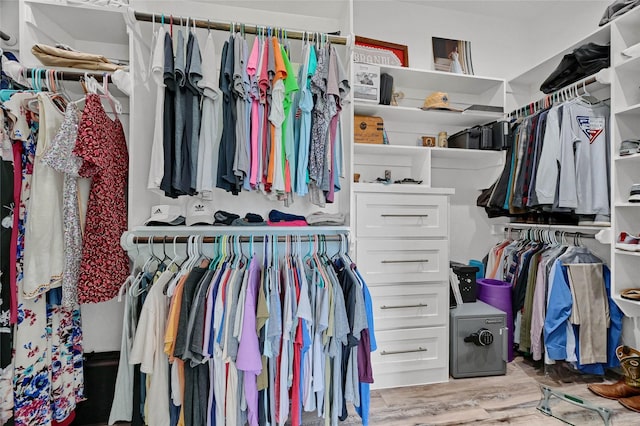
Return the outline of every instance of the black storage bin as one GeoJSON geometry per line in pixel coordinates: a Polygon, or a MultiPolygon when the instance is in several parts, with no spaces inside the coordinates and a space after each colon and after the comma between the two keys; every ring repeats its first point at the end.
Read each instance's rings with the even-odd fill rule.
{"type": "Polygon", "coordinates": [[[505,150],[509,148],[511,139],[510,136],[510,124],[506,121],[498,121],[491,125],[492,129],[493,147],[492,149],[497,150],[505,150]]]}
{"type": "Polygon", "coordinates": [[[481,132],[480,128],[476,127],[464,130],[452,135],[448,139],[448,147],[453,148],[478,149],[480,148],[480,144],[481,132]]]}
{"type": "Polygon", "coordinates": [[[84,353],[84,383],[86,400],[78,404],[76,411],[76,416],[73,424],[78,426],[83,425],[96,425],[105,424],[108,422],[115,389],[115,383],[118,369],[119,357],[120,352],[114,351],[113,352],[89,353],[84,353]]]}
{"type": "MultiPolygon", "coordinates": [[[[477,290],[476,275],[479,270],[479,268],[452,261],[450,263],[450,267],[456,275],[458,277],[461,296],[464,303],[472,303],[477,301],[477,290]]],[[[455,299],[451,293],[450,298],[450,305],[455,305],[455,299]]]]}
{"type": "Polygon", "coordinates": [[[492,127],[488,126],[479,126],[480,132],[480,149],[485,150],[490,150],[494,149],[493,140],[493,134],[492,127]]]}

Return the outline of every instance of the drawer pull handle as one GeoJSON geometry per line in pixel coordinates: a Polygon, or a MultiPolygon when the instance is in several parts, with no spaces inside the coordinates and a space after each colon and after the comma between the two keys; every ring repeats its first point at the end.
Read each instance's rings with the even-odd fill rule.
{"type": "Polygon", "coordinates": [[[426,307],[429,305],[420,303],[419,304],[409,305],[397,305],[391,306],[383,305],[379,308],[384,310],[389,309],[394,309],[411,308],[426,307]]]}
{"type": "Polygon", "coordinates": [[[392,355],[406,353],[422,352],[426,352],[428,350],[425,348],[419,347],[416,349],[409,350],[395,351],[389,351],[383,350],[380,355],[392,355]]]}
{"type": "Polygon", "coordinates": [[[427,259],[410,259],[406,260],[383,260],[380,262],[384,264],[401,263],[427,263],[430,261],[427,259]]]}
{"type": "Polygon", "coordinates": [[[426,214],[381,214],[381,217],[427,217],[430,215],[426,214]]]}

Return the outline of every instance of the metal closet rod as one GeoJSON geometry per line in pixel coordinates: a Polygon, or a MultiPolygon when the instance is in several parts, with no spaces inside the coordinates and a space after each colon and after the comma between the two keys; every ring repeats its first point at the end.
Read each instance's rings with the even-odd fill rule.
{"type": "Polygon", "coordinates": [[[595,239],[595,235],[590,233],[574,232],[565,232],[559,229],[553,229],[541,227],[531,228],[526,227],[510,226],[505,226],[505,233],[511,230],[518,231],[528,231],[532,230],[535,231],[554,232],[559,235],[563,235],[567,237],[575,237],[591,239],[595,239]]]}
{"type": "Polygon", "coordinates": [[[56,78],[67,81],[78,81],[81,77],[85,77],[85,75],[94,77],[99,81],[101,81],[106,73],[110,78],[111,74],[110,72],[72,71],[65,70],[65,71],[53,69],[54,68],[26,68],[27,78],[41,78],[46,79],[48,76],[48,72],[52,70],[55,71],[56,78]],[[43,72],[39,70],[45,70],[43,72]]]}
{"type": "MultiPolygon", "coordinates": [[[[134,244],[142,244],[151,243],[155,244],[172,243],[187,243],[190,237],[186,236],[136,236],[132,238],[134,244]]],[[[292,241],[299,237],[303,241],[307,242],[313,240],[314,236],[325,241],[340,241],[340,235],[289,235],[292,241]]],[[[214,243],[219,241],[221,236],[233,236],[233,234],[226,234],[214,237],[212,236],[207,236],[203,238],[202,243],[214,243]]],[[[264,242],[265,235],[252,237],[254,242],[264,242]]],[[[240,242],[247,243],[251,241],[251,237],[247,236],[240,236],[240,242]]],[[[281,235],[277,237],[279,242],[286,242],[286,236],[281,235]]]]}
{"type": "Polygon", "coordinates": [[[552,100],[556,95],[565,91],[569,88],[584,89],[584,86],[588,86],[598,81],[595,76],[591,76],[583,81],[579,81],[569,84],[564,87],[544,96],[544,97],[528,104],[518,108],[507,115],[511,116],[515,115],[517,112],[529,114],[533,114],[545,108],[545,100],[552,100]]]}
{"type": "MultiPolygon", "coordinates": [[[[192,22],[199,28],[227,31],[231,31],[231,23],[227,22],[214,21],[189,18],[190,23],[192,22]]],[[[163,19],[165,23],[168,23],[171,16],[170,14],[154,14],[139,12],[135,12],[135,18],[139,21],[160,23],[163,19]]],[[[317,32],[305,32],[294,30],[285,29],[288,38],[300,40],[310,37],[312,39],[317,32]]],[[[332,33],[318,33],[327,35],[329,41],[334,44],[346,45],[348,41],[347,37],[341,36],[339,31],[332,33]]],[[[242,27],[245,33],[254,34],[258,34],[259,30],[268,28],[269,27],[237,23],[238,28],[242,27]]],[[[184,17],[176,17],[172,18],[175,24],[177,19],[184,19],[184,17]]],[[[279,27],[273,27],[275,30],[279,27]]]]}

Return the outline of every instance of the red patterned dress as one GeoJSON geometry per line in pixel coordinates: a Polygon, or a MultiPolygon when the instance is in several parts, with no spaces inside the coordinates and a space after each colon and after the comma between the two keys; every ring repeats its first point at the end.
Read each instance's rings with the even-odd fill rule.
{"type": "Polygon", "coordinates": [[[78,303],[96,303],[112,299],[129,274],[129,261],[126,253],[120,245],[120,237],[127,229],[127,214],[126,199],[128,168],[128,154],[123,127],[119,119],[112,120],[103,108],[99,95],[89,94],[86,98],[86,102],[79,125],[77,139],[74,153],[83,159],[83,164],[79,172],[80,176],[92,178],[91,187],[87,209],[78,287],[78,303]]]}

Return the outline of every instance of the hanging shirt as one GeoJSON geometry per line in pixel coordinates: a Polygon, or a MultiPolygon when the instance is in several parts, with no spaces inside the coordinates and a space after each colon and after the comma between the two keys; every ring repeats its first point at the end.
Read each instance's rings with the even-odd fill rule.
{"type": "Polygon", "coordinates": [[[188,143],[186,125],[187,116],[186,93],[186,80],[187,68],[185,50],[185,43],[182,31],[178,30],[176,41],[175,64],[175,81],[176,85],[175,100],[175,144],[174,159],[172,181],[172,186],[177,195],[183,195],[186,193],[181,184],[181,180],[184,172],[185,164],[189,164],[188,153],[189,148],[188,143]]]}
{"type": "Polygon", "coordinates": [[[176,113],[176,89],[173,45],[171,37],[169,33],[165,33],[164,38],[164,63],[163,72],[164,90],[163,127],[163,147],[164,171],[160,187],[167,197],[176,198],[178,194],[173,190],[172,181],[174,169],[176,142],[175,135],[176,113]]]}
{"type": "Polygon", "coordinates": [[[258,86],[259,72],[260,37],[255,37],[248,59],[246,71],[250,82],[250,98],[251,102],[250,125],[250,174],[249,179],[251,187],[256,187],[259,173],[259,153],[258,144],[260,124],[259,113],[259,100],[260,96],[258,86]]]}
{"type": "Polygon", "coordinates": [[[222,93],[216,80],[216,69],[215,60],[216,54],[215,45],[212,33],[209,33],[205,45],[202,66],[202,78],[197,84],[202,90],[202,114],[198,148],[196,190],[206,198],[212,198],[212,193],[216,185],[216,171],[218,160],[223,123],[222,112],[222,93]]]}
{"type": "Polygon", "coordinates": [[[233,80],[233,91],[236,102],[236,124],[235,122],[236,143],[233,167],[234,173],[237,177],[239,182],[244,183],[245,177],[249,176],[250,166],[249,152],[247,149],[247,143],[249,136],[247,132],[246,123],[248,119],[246,106],[247,100],[250,96],[246,89],[243,76],[246,71],[246,61],[245,42],[244,38],[240,33],[236,33],[234,37],[234,57],[233,80]]]}
{"type": "Polygon", "coordinates": [[[197,184],[197,168],[199,148],[199,135],[201,127],[201,113],[200,108],[203,91],[200,87],[199,84],[203,76],[201,54],[198,41],[194,31],[190,31],[187,49],[187,65],[186,98],[185,105],[187,114],[186,127],[185,131],[188,137],[189,161],[187,166],[189,173],[184,173],[182,177],[181,183],[183,187],[187,187],[187,194],[195,195],[197,184]]]}
{"type": "Polygon", "coordinates": [[[283,101],[284,109],[284,117],[282,135],[282,163],[284,183],[284,191],[288,193],[292,192],[292,168],[295,164],[294,135],[293,129],[294,125],[293,116],[294,112],[292,109],[295,94],[299,89],[296,77],[296,73],[283,46],[281,46],[281,53],[286,72],[286,76],[284,80],[285,96],[283,101]]]}
{"type": "Polygon", "coordinates": [[[220,77],[220,86],[223,93],[223,124],[222,137],[219,151],[218,172],[216,186],[235,195],[239,194],[239,183],[233,171],[233,167],[236,145],[236,135],[235,128],[237,111],[233,92],[234,48],[234,40],[232,35],[223,47],[220,77]]]}
{"type": "Polygon", "coordinates": [[[262,369],[261,355],[259,350],[258,341],[258,337],[256,331],[256,319],[257,299],[260,281],[260,262],[253,256],[249,266],[249,278],[244,308],[244,312],[242,324],[242,337],[239,344],[238,353],[236,364],[238,369],[244,372],[244,380],[243,385],[247,403],[249,424],[252,426],[258,425],[258,393],[256,383],[256,378],[262,369]]]}
{"type": "Polygon", "coordinates": [[[168,308],[167,299],[163,292],[164,287],[175,274],[171,271],[166,269],[152,286],[146,298],[141,311],[129,359],[130,364],[141,364],[140,370],[151,378],[146,395],[147,413],[145,417],[145,422],[150,425],[169,426],[169,367],[168,360],[164,352],[164,334],[168,308]]]}
{"type": "Polygon", "coordinates": [[[563,112],[560,137],[562,150],[560,160],[559,195],[559,207],[575,208],[576,214],[597,214],[606,215],[610,214],[609,191],[609,157],[608,128],[609,107],[603,104],[597,105],[591,105],[580,99],[575,102],[565,106],[563,112]]]}
{"type": "Polygon", "coordinates": [[[147,189],[163,195],[163,193],[160,189],[164,171],[164,152],[163,145],[165,97],[164,72],[165,56],[165,37],[166,33],[164,26],[160,26],[156,32],[154,37],[155,43],[152,47],[151,68],[151,77],[156,86],[156,105],[154,119],[153,141],[152,143],[151,158],[147,185],[147,189]]]}
{"type": "Polygon", "coordinates": [[[311,85],[311,77],[316,73],[317,64],[315,48],[308,43],[305,47],[306,57],[303,62],[303,66],[301,76],[303,79],[300,83],[301,91],[301,95],[299,103],[300,115],[300,124],[297,161],[296,193],[300,196],[305,196],[308,192],[308,173],[309,155],[311,136],[311,112],[314,106],[313,95],[310,89],[311,85]]]}

